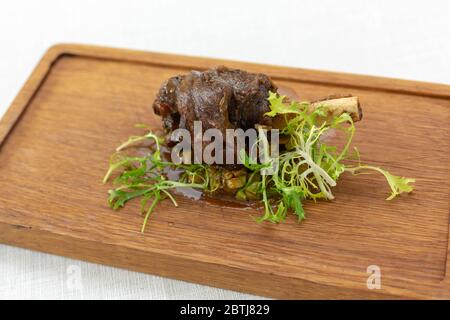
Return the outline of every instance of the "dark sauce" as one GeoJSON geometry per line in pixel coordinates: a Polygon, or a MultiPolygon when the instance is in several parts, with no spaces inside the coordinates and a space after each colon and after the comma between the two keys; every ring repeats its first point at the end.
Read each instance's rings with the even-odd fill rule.
{"type": "MultiPolygon", "coordinates": [[[[241,201],[236,199],[234,195],[221,192],[217,192],[213,194],[206,193],[201,190],[193,188],[174,188],[173,193],[195,201],[201,201],[212,206],[236,209],[249,209],[262,207],[262,204],[258,201],[241,201]]],[[[184,170],[172,168],[168,168],[165,174],[169,180],[178,181],[184,170]]],[[[136,148],[139,156],[147,156],[154,151],[153,145],[148,145],[136,148]]],[[[161,157],[167,161],[170,161],[170,150],[162,145],[161,147],[161,157]]]]}
{"type": "Polygon", "coordinates": [[[263,207],[262,202],[258,201],[241,201],[236,199],[233,195],[222,193],[218,193],[213,195],[204,194],[201,200],[213,206],[222,207],[233,209],[258,209],[263,207]]]}
{"type": "MultiPolygon", "coordinates": [[[[213,194],[206,193],[201,190],[196,189],[192,188],[175,188],[173,191],[174,194],[183,196],[189,199],[197,201],[201,201],[210,205],[218,207],[223,207],[237,209],[244,209],[259,208],[263,205],[258,201],[241,201],[236,199],[234,195],[221,192],[217,192],[213,194]]],[[[169,169],[167,172],[167,178],[171,180],[178,181],[180,176],[183,171],[178,169],[169,169]]]]}

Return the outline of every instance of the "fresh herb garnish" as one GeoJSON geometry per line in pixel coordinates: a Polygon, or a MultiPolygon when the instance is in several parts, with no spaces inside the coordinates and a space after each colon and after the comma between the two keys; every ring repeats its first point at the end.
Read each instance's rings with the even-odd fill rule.
{"type": "Polygon", "coordinates": [[[355,127],[351,117],[347,112],[335,117],[327,117],[326,104],[320,105],[312,111],[308,102],[297,103],[293,102],[287,105],[283,102],[285,97],[271,92],[269,98],[271,111],[265,114],[271,117],[284,115],[286,124],[281,133],[288,137],[285,151],[281,152],[279,157],[257,167],[248,165],[247,156],[241,152],[242,161],[250,171],[261,170],[265,165],[276,168],[274,174],[262,178],[259,192],[265,205],[265,213],[258,221],[268,220],[274,222],[279,222],[284,220],[290,209],[301,221],[306,216],[302,206],[302,199],[323,199],[330,200],[334,198],[330,188],[335,186],[341,174],[345,172],[356,174],[365,171],[377,171],[385,176],[392,192],[387,201],[404,192],[411,192],[414,179],[395,176],[378,167],[360,164],[359,151],[349,152],[350,147],[355,131],[355,127]],[[339,151],[337,147],[328,145],[321,139],[330,130],[337,130],[343,132],[346,137],[344,147],[339,151]],[[355,158],[359,161],[357,165],[347,162],[355,158]],[[275,194],[270,199],[267,194],[275,194]]]}
{"type": "Polygon", "coordinates": [[[112,209],[116,210],[125,205],[125,203],[134,198],[141,197],[141,211],[144,216],[144,221],[141,231],[144,232],[148,220],[158,203],[167,198],[169,198],[176,207],[179,206],[170,191],[176,188],[193,188],[207,190],[210,186],[210,172],[208,167],[203,165],[197,164],[192,165],[176,164],[171,162],[165,161],[161,158],[161,145],[162,139],[151,132],[141,136],[133,136],[127,141],[117,148],[116,153],[112,155],[108,172],[102,181],[106,183],[114,172],[120,170],[119,175],[114,179],[114,183],[117,187],[109,191],[108,203],[112,209]],[[146,156],[140,157],[133,157],[127,156],[119,152],[129,145],[145,140],[151,140],[155,142],[155,150],[146,156]],[[183,170],[178,180],[174,181],[167,178],[167,169],[176,170],[183,170]]]}
{"type": "MultiPolygon", "coordinates": [[[[331,190],[344,172],[355,174],[371,171],[379,172],[384,175],[391,189],[389,200],[404,192],[411,192],[414,179],[395,176],[379,167],[361,164],[359,153],[356,148],[351,150],[350,146],[356,130],[351,116],[345,112],[340,115],[329,117],[325,103],[311,108],[310,102],[284,104],[285,97],[271,92],[269,98],[270,110],[265,116],[274,117],[283,117],[285,124],[280,133],[288,140],[277,158],[265,157],[265,163],[252,163],[244,149],[239,152],[240,159],[248,171],[244,185],[236,192],[236,198],[242,201],[253,200],[262,202],[264,206],[264,213],[257,221],[261,222],[266,220],[277,223],[285,220],[288,213],[293,212],[300,221],[306,217],[302,204],[304,199],[321,199],[330,200],[334,198],[331,190]],[[331,130],[336,130],[344,133],[346,140],[342,148],[326,144],[324,140],[325,134],[331,130]],[[263,173],[268,168],[274,168],[272,176],[263,173]]],[[[120,172],[114,180],[115,189],[109,191],[108,203],[115,211],[126,204],[130,199],[141,198],[141,211],[144,216],[143,231],[157,204],[168,197],[176,207],[178,205],[171,192],[177,188],[192,188],[202,190],[206,193],[212,193],[220,187],[217,168],[204,164],[177,164],[162,159],[161,152],[162,138],[150,132],[142,136],[133,136],[119,147],[111,158],[109,169],[103,181],[106,183],[114,172],[120,172]],[[123,149],[146,140],[154,141],[152,152],[143,157],[129,156],[122,153],[123,149]],[[176,180],[170,180],[167,175],[168,170],[178,170],[182,172],[176,180]]],[[[263,153],[269,154],[269,144],[265,135],[260,131],[258,143],[262,141],[263,153]]]]}

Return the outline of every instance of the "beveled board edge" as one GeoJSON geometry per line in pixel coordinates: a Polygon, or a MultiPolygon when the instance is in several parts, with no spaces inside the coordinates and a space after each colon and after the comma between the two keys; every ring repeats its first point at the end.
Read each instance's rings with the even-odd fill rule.
{"type": "Polygon", "coordinates": [[[160,276],[210,286],[280,299],[334,299],[338,298],[347,299],[357,299],[363,297],[369,299],[399,299],[397,295],[387,295],[386,292],[342,288],[321,284],[303,279],[280,276],[270,273],[265,274],[215,263],[207,263],[186,258],[170,256],[164,254],[128,248],[117,245],[84,239],[74,239],[62,234],[53,233],[45,230],[39,230],[29,227],[0,223],[0,239],[11,245],[67,257],[139,272],[156,274],[160,276]],[[289,282],[289,291],[281,284],[289,282]],[[170,264],[171,268],[163,268],[170,264]],[[228,281],[232,277],[235,281],[228,281]]]}
{"type": "MultiPolygon", "coordinates": [[[[54,64],[63,56],[74,56],[142,64],[148,64],[188,69],[203,69],[221,65],[227,65],[255,72],[264,72],[276,80],[295,81],[326,86],[336,86],[411,95],[450,100],[450,85],[359,75],[293,68],[187,56],[74,44],[57,44],[48,49],[12,103],[0,122],[0,148],[10,132],[34,97],[54,64]]],[[[253,280],[254,288],[240,288],[230,284],[225,280],[209,279],[207,282],[204,278],[205,273],[179,275],[178,273],[154,268],[154,273],[163,276],[240,291],[280,298],[412,298],[450,298],[450,267],[447,262],[450,257],[450,247],[448,238],[445,277],[437,286],[432,285],[429,291],[423,291],[419,285],[415,291],[415,285],[409,289],[387,288],[381,292],[333,287],[296,278],[289,278],[293,286],[291,293],[283,291],[282,288],[275,288],[270,280],[279,281],[278,276],[270,275],[266,282],[257,277],[253,280]]],[[[90,252],[88,247],[93,245],[92,241],[84,240],[86,247],[81,251],[78,245],[71,252],[66,236],[54,234],[41,230],[34,230],[28,226],[11,225],[0,223],[0,240],[9,244],[41,251],[144,272],[149,272],[148,266],[132,266],[126,263],[129,252],[120,252],[125,249],[105,243],[98,244],[108,253],[101,260],[94,255],[95,248],[90,252]],[[67,243],[67,251],[58,243],[67,243]],[[42,238],[42,242],[31,241],[38,237],[42,238]],[[111,260],[109,256],[116,256],[111,260]]],[[[179,258],[181,265],[196,264],[200,271],[207,263],[179,258]]],[[[220,272],[233,272],[230,267],[209,264],[220,272]]],[[[135,250],[135,254],[149,254],[135,250]]],[[[160,256],[162,260],[171,258],[160,256]]],[[[252,274],[247,274],[248,278],[252,278],[252,274]]],[[[243,269],[238,272],[248,272],[243,269]]]]}

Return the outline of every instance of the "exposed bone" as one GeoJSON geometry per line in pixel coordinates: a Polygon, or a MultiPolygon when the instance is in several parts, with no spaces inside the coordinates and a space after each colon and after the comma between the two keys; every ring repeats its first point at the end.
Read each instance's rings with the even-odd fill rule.
{"type": "MultiPolygon", "coordinates": [[[[360,121],[362,118],[362,109],[361,109],[358,97],[350,96],[331,96],[331,97],[318,101],[313,102],[310,104],[309,111],[311,112],[320,106],[324,106],[324,110],[327,114],[327,120],[339,115],[345,112],[349,114],[354,122],[360,121]]],[[[288,114],[284,115],[279,115],[275,116],[272,122],[272,128],[282,129],[286,126],[286,122],[287,121],[295,116],[292,114],[288,114]]],[[[290,99],[286,99],[286,103],[290,103],[290,99]]]]}
{"type": "Polygon", "coordinates": [[[349,114],[354,122],[362,120],[362,110],[360,106],[358,97],[347,97],[328,99],[311,103],[310,107],[312,112],[316,108],[320,106],[324,106],[326,111],[330,117],[338,116],[345,112],[349,114]]]}

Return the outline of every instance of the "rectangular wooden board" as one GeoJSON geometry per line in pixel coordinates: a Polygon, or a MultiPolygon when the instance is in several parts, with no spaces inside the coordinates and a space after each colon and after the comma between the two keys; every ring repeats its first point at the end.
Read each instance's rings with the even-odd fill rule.
{"type": "Polygon", "coordinates": [[[138,271],[275,298],[450,298],[450,287],[448,258],[450,157],[449,152],[450,86],[443,85],[199,58],[76,45],[57,45],[47,52],[0,123],[0,241],[8,244],[138,271]],[[377,175],[344,176],[335,190],[336,200],[330,202],[306,203],[307,219],[299,225],[293,217],[281,224],[257,223],[250,217],[260,214],[255,210],[227,209],[178,197],[180,206],[175,209],[170,202],[161,203],[144,234],[140,233],[142,219],[136,202],[117,212],[111,211],[106,202],[108,186],[101,182],[114,148],[130,135],[140,133],[135,124],[144,122],[159,128],[161,122],[153,113],[151,106],[158,88],[168,77],[194,69],[200,70],[221,65],[269,74],[277,84],[291,88],[303,99],[316,99],[335,93],[350,93],[359,96],[364,112],[364,120],[358,124],[355,142],[361,152],[363,161],[384,167],[396,174],[417,178],[415,193],[386,202],[389,191],[384,179],[377,175]],[[379,266],[381,274],[381,289],[367,289],[368,266],[379,266]]]}

